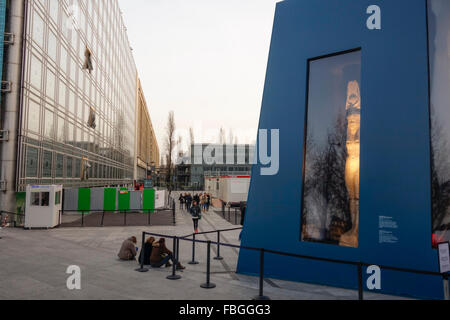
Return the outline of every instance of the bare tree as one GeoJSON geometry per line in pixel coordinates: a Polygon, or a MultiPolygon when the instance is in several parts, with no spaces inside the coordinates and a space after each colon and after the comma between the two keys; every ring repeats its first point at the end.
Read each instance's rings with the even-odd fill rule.
{"type": "Polygon", "coordinates": [[[228,142],[231,146],[234,142],[234,134],[232,129],[230,129],[229,132],[228,142]]]}
{"type": "Polygon", "coordinates": [[[175,148],[178,144],[180,140],[176,140],[175,135],[175,131],[176,129],[174,111],[169,112],[169,113],[166,131],[165,145],[166,149],[166,166],[167,168],[166,181],[168,189],[170,195],[172,190],[173,168],[174,170],[173,159],[173,153],[175,148]]]}
{"type": "Polygon", "coordinates": [[[219,131],[219,144],[224,144],[226,143],[225,132],[224,128],[222,126],[219,131]]]}

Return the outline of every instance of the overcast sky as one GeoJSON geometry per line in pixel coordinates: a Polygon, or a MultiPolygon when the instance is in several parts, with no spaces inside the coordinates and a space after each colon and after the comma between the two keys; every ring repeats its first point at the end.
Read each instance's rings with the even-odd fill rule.
{"type": "MultiPolygon", "coordinates": [[[[190,127],[195,127],[195,142],[216,142],[221,127],[227,130],[227,140],[231,128],[238,135],[240,143],[249,143],[256,138],[274,15],[277,0],[119,0],[148,106],[159,144],[161,153],[164,149],[163,140],[169,111],[174,110],[177,128],[188,131],[190,127]]],[[[189,142],[187,136],[183,143],[189,142]]]]}

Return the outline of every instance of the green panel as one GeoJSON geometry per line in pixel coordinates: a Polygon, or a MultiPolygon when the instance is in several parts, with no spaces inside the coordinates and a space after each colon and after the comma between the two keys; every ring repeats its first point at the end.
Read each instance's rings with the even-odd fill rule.
{"type": "Polygon", "coordinates": [[[116,209],[116,196],[117,192],[116,188],[105,188],[104,191],[104,210],[107,211],[115,211],[116,209]]]}
{"type": "Polygon", "coordinates": [[[25,210],[26,196],[26,192],[17,192],[16,195],[16,209],[15,213],[19,214],[23,214],[25,210]]]}
{"type": "Polygon", "coordinates": [[[90,211],[91,191],[90,189],[86,188],[80,188],[78,192],[78,211],[81,212],[88,212],[90,211]]]}
{"type": "Polygon", "coordinates": [[[119,211],[129,211],[130,209],[130,194],[127,188],[121,188],[119,194],[119,211]]]}
{"type": "Polygon", "coordinates": [[[144,189],[143,192],[143,209],[144,211],[147,210],[152,213],[154,212],[155,204],[155,190],[153,189],[144,189]]]}

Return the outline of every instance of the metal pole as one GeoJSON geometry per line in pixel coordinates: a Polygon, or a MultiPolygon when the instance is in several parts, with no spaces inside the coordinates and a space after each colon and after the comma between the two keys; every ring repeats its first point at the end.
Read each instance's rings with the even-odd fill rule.
{"type": "Polygon", "coordinates": [[[174,227],[176,224],[176,218],[175,214],[176,216],[175,205],[175,201],[173,201],[172,204],[173,222],[174,227]]]}
{"type": "Polygon", "coordinates": [[[82,212],[82,227],[84,227],[84,212],[82,212]]]}
{"type": "Polygon", "coordinates": [[[149,209],[147,213],[148,215],[148,225],[151,225],[151,213],[149,209]]]}
{"type": "Polygon", "coordinates": [[[362,264],[360,261],[358,264],[358,299],[360,300],[364,300],[363,293],[363,281],[362,268],[362,264]]]}
{"type": "Polygon", "coordinates": [[[266,296],[264,296],[264,257],[265,249],[261,248],[263,249],[260,249],[260,268],[259,287],[259,295],[253,298],[255,299],[252,300],[270,300],[270,298],[266,296]]]}
{"type": "Polygon", "coordinates": [[[196,261],[195,260],[195,251],[196,241],[195,237],[196,239],[196,234],[193,234],[193,238],[192,253],[192,261],[188,262],[188,264],[195,265],[200,263],[196,261]]]}
{"type": "Polygon", "coordinates": [[[213,260],[223,260],[223,257],[220,256],[220,231],[217,231],[217,256],[213,258],[215,259],[213,260]]]}
{"type": "Polygon", "coordinates": [[[179,248],[180,242],[178,238],[177,239],[176,254],[176,260],[178,263],[179,259],[179,248]]]}
{"type": "Polygon", "coordinates": [[[142,232],[142,233],[141,251],[140,254],[141,260],[140,264],[140,268],[136,269],[135,270],[135,271],[142,272],[147,272],[150,270],[144,267],[144,254],[145,236],[145,232],[142,232]]]}
{"type": "Polygon", "coordinates": [[[124,226],[128,225],[127,224],[127,220],[126,218],[127,214],[127,211],[124,211],[124,226]]]}
{"type": "Polygon", "coordinates": [[[200,285],[201,288],[210,289],[215,288],[216,286],[215,284],[210,282],[210,257],[211,245],[211,241],[208,241],[207,244],[207,264],[206,279],[206,283],[200,285]]]}
{"type": "Polygon", "coordinates": [[[237,210],[235,207],[235,225],[237,225],[237,210]]]}
{"type": "Polygon", "coordinates": [[[444,299],[448,301],[449,300],[450,300],[449,286],[449,282],[448,277],[449,279],[449,274],[447,273],[443,275],[443,281],[444,295],[444,299]]]}
{"type": "Polygon", "coordinates": [[[176,268],[178,263],[176,250],[177,248],[178,237],[174,237],[173,240],[173,251],[172,253],[173,257],[172,274],[166,277],[167,279],[172,280],[177,280],[181,278],[181,276],[176,274],[176,268]]]}

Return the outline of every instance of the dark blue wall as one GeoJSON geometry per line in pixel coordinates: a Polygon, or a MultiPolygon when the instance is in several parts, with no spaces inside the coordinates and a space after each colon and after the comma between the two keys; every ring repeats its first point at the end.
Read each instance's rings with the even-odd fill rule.
{"type": "MultiPolygon", "coordinates": [[[[426,0],[286,0],[277,6],[260,121],[260,129],[280,128],[280,170],[277,176],[260,176],[260,165],[253,166],[252,178],[242,245],[316,256],[366,262],[376,264],[438,271],[436,252],[431,247],[430,150],[426,0]],[[308,59],[359,47],[362,51],[362,98],[359,249],[300,241],[302,174],[308,59]],[[378,216],[391,216],[397,221],[399,228],[394,231],[399,240],[396,244],[379,243],[378,216]],[[366,27],[367,7],[374,4],[380,6],[382,11],[382,30],[370,30],[366,27]]],[[[266,255],[266,275],[270,277],[357,288],[356,267],[266,255]]],[[[382,270],[382,292],[421,297],[442,298],[442,281],[439,277],[414,275],[382,270]]],[[[252,274],[258,273],[258,253],[241,250],[237,272],[252,274]]]]}

